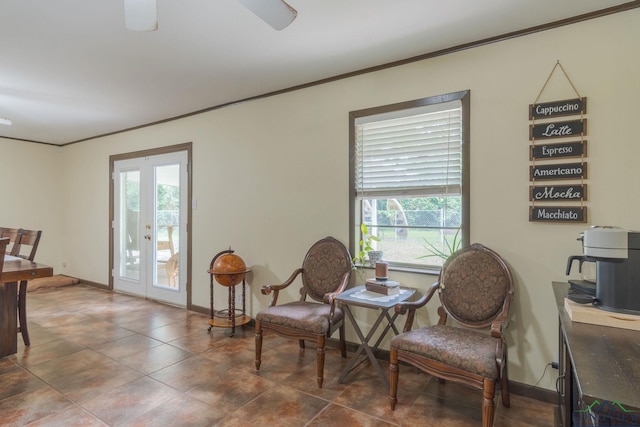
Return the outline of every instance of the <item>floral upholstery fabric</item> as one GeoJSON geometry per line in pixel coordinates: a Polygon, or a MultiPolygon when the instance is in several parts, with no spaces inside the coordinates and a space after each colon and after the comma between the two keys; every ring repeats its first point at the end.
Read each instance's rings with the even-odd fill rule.
{"type": "Polygon", "coordinates": [[[498,379],[498,368],[496,362],[496,339],[477,331],[442,325],[436,325],[400,334],[392,339],[390,347],[420,355],[481,376],[485,378],[498,379]]]}
{"type": "Polygon", "coordinates": [[[335,239],[331,238],[326,238],[319,241],[310,248],[303,262],[303,284],[308,295],[316,301],[322,301],[325,293],[335,292],[338,288],[345,273],[350,273],[351,269],[351,259],[348,251],[344,245],[335,239]]]}
{"type": "MultiPolygon", "coordinates": [[[[270,323],[306,331],[317,334],[326,334],[329,329],[329,323],[330,305],[301,301],[293,302],[269,307],[259,312],[255,319],[263,323],[270,323]]],[[[336,307],[334,313],[334,324],[343,318],[343,313],[341,309],[336,307]]]]}
{"type": "Polygon", "coordinates": [[[499,313],[509,292],[510,278],[504,266],[498,258],[491,253],[470,247],[449,258],[443,267],[441,275],[441,287],[440,298],[449,313],[455,318],[470,323],[486,321],[499,313]]]}

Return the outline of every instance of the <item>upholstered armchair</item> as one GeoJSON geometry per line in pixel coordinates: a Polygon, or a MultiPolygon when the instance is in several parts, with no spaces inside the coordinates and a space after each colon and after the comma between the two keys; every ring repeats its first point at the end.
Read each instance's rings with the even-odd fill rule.
{"type": "Polygon", "coordinates": [[[284,283],[279,285],[266,285],[261,290],[263,294],[272,296],[269,306],[257,314],[255,320],[255,366],[258,371],[261,365],[261,354],[264,330],[269,330],[283,337],[297,339],[301,349],[305,348],[305,339],[315,341],[317,356],[316,366],[318,387],[322,388],[326,338],[331,336],[335,330],[339,330],[340,346],[342,357],[346,357],[345,329],[342,309],[336,305],[335,297],[345,289],[349,281],[352,267],[351,258],[347,249],[342,243],[331,237],[326,237],[313,245],[306,254],[301,268],[296,269],[284,283]],[[279,292],[293,284],[297,276],[301,276],[302,286],[300,300],[277,305],[279,292]]]}
{"type": "Polygon", "coordinates": [[[493,250],[476,243],[456,252],[448,258],[443,267],[439,279],[419,301],[396,304],[395,311],[408,314],[403,333],[393,338],[390,345],[390,404],[392,409],[396,408],[399,383],[399,360],[437,378],[442,382],[446,380],[462,383],[482,391],[482,427],[493,426],[494,412],[494,399],[496,384],[500,384],[503,407],[510,407],[507,368],[507,347],[503,332],[507,322],[514,289],[512,277],[504,260],[493,250]],[[439,320],[437,325],[411,330],[416,310],[426,304],[437,291],[442,305],[438,308],[439,320]],[[458,325],[447,324],[447,317],[452,318],[458,325]],[[478,330],[489,328],[491,333],[483,333],[478,330]]]}

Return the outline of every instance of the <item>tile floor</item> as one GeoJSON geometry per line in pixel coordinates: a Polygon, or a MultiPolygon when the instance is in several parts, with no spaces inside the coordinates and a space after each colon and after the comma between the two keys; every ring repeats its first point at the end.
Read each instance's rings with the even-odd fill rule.
{"type": "MultiPolygon", "coordinates": [[[[315,378],[315,350],[300,351],[296,342],[265,334],[261,371],[254,369],[254,336],[251,328],[240,328],[232,339],[226,329],[214,328],[209,334],[207,316],[128,296],[108,292],[84,285],[31,292],[28,296],[29,327],[32,345],[25,349],[20,336],[18,354],[0,359],[0,425],[23,426],[345,426],[479,426],[481,418],[480,393],[452,383],[443,385],[409,368],[401,367],[400,390],[396,411],[389,410],[388,396],[375,372],[365,362],[347,376],[344,384],[337,384],[337,378],[349,359],[341,358],[337,349],[327,348],[324,387],[318,390],[315,378]]],[[[512,394],[510,410],[503,408],[497,399],[495,426],[553,426],[553,405],[512,394]]],[[[386,372],[388,363],[380,361],[386,372]]]]}

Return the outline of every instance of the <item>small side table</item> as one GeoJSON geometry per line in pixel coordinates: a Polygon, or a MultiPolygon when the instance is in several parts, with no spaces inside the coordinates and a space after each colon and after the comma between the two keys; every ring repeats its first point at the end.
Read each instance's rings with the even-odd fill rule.
{"type": "Polygon", "coordinates": [[[214,275],[213,267],[215,262],[221,255],[235,252],[230,249],[221,252],[215,255],[210,264],[210,269],[207,271],[210,275],[210,318],[208,332],[213,327],[222,327],[231,329],[230,337],[234,336],[236,326],[241,326],[250,322],[251,320],[250,316],[246,315],[246,281],[243,277],[242,284],[242,309],[236,309],[235,302],[235,288],[240,282],[236,283],[235,276],[244,275],[252,270],[248,268],[241,272],[227,273],[216,272],[215,274],[230,276],[230,281],[237,284],[228,287],[228,309],[215,311],[214,304],[214,275]]]}
{"type": "Polygon", "coordinates": [[[416,293],[416,289],[401,287],[399,294],[391,295],[385,295],[379,294],[366,290],[365,284],[348,290],[338,295],[336,299],[341,305],[346,316],[350,321],[361,342],[361,344],[340,376],[338,382],[342,383],[347,375],[357,366],[366,360],[366,357],[358,362],[360,355],[364,351],[388,391],[389,389],[388,375],[384,374],[374,354],[387,333],[391,330],[398,336],[399,332],[394,323],[399,314],[394,312],[391,316],[389,310],[393,308],[397,303],[405,301],[411,297],[416,293]],[[381,310],[379,315],[366,336],[359,327],[351,311],[350,306],[355,306],[381,310]],[[386,318],[387,324],[372,348],[369,343],[379,327],[386,318]]]}

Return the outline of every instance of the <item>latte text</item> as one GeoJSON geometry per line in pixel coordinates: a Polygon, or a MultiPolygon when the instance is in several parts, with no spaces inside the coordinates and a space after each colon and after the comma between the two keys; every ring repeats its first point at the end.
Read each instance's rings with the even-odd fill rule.
{"type": "Polygon", "coordinates": [[[562,122],[558,122],[538,124],[534,124],[530,125],[530,140],[539,139],[562,138],[580,136],[586,135],[586,129],[587,119],[577,120],[562,122]]]}

